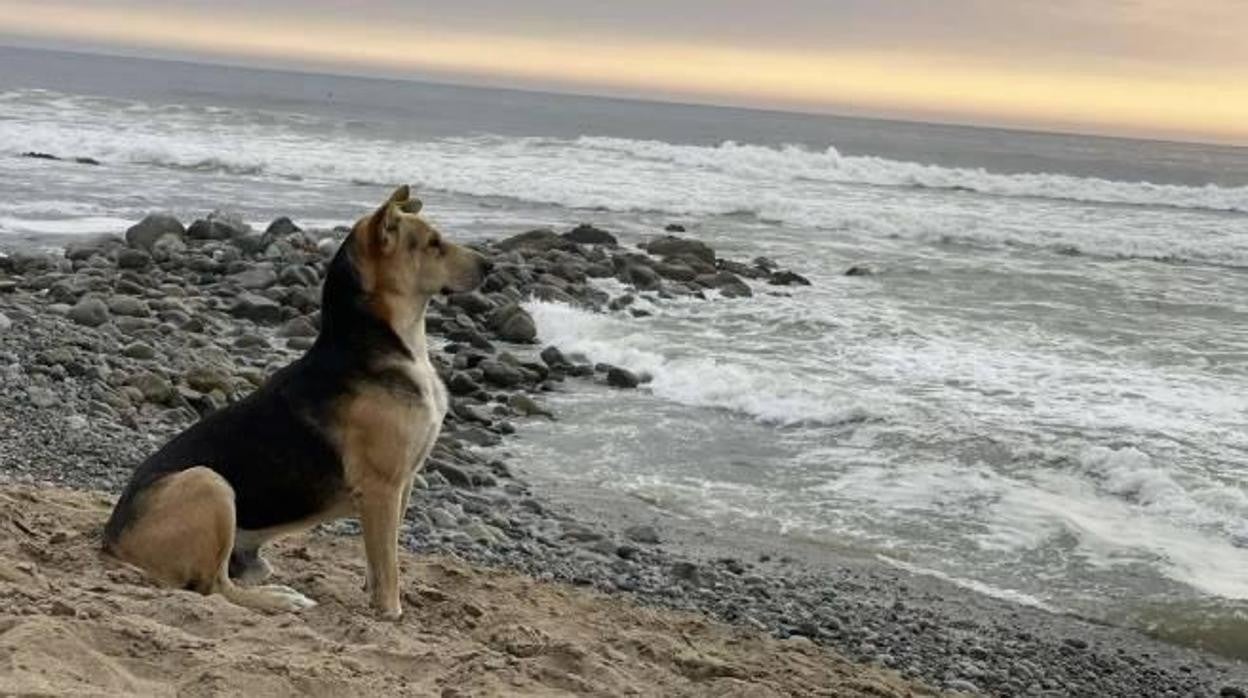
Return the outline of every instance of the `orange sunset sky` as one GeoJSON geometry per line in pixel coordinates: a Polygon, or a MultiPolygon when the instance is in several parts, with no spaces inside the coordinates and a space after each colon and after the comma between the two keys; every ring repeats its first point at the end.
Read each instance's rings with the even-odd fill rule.
{"type": "Polygon", "coordinates": [[[1248,144],[1248,2],[1237,0],[820,0],[636,2],[461,0],[455,3],[327,0],[79,0],[0,0],[0,42],[527,88],[900,118],[1248,144]]]}

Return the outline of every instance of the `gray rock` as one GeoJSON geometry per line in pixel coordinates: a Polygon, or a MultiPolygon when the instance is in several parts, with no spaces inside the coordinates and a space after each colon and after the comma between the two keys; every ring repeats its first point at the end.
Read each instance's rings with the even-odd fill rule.
{"type": "Polygon", "coordinates": [[[553,419],[553,414],[549,411],[543,408],[534,400],[526,395],[518,394],[513,394],[508,397],[508,405],[515,413],[525,416],[543,416],[553,419]]]}
{"type": "Polygon", "coordinates": [[[448,303],[453,307],[460,308],[470,315],[483,315],[495,309],[496,304],[482,294],[474,291],[474,292],[452,294],[448,299],[448,303]]]}
{"type": "Polygon", "coordinates": [[[525,232],[506,239],[495,244],[498,249],[505,251],[520,250],[541,251],[560,248],[575,247],[574,243],[567,241],[549,229],[538,229],[525,232]]]}
{"type": "Polygon", "coordinates": [[[13,322],[4,314],[0,312],[0,334],[11,329],[13,322]]]}
{"type": "Polygon", "coordinates": [[[494,329],[502,340],[519,343],[531,343],[536,339],[537,333],[535,322],[529,313],[516,303],[511,303],[492,312],[488,320],[490,327],[494,329]]]}
{"type": "Polygon", "coordinates": [[[109,320],[109,311],[107,306],[101,299],[94,297],[85,297],[68,310],[67,316],[76,323],[90,327],[96,327],[103,324],[109,320]]]}
{"type": "Polygon", "coordinates": [[[187,236],[193,239],[208,240],[225,240],[244,237],[251,232],[251,227],[243,221],[241,217],[236,214],[214,211],[205,218],[197,220],[186,230],[187,236]]]}
{"type": "Polygon", "coordinates": [[[40,386],[29,386],[26,390],[27,396],[32,405],[39,408],[48,408],[61,402],[55,392],[48,388],[40,386]]]}
{"type": "Polygon", "coordinates": [[[874,270],[869,267],[860,265],[855,265],[847,269],[844,275],[849,277],[872,276],[875,274],[874,270]]]}
{"type": "Polygon", "coordinates": [[[108,300],[108,309],[113,315],[136,318],[145,318],[151,315],[150,308],[147,303],[140,299],[130,296],[114,296],[108,300]]]}
{"type": "Polygon", "coordinates": [[[233,316],[247,319],[261,323],[276,323],[282,319],[282,307],[276,302],[266,297],[254,293],[246,292],[239,295],[235,303],[230,307],[228,312],[233,316]]]}
{"type": "Polygon", "coordinates": [[[147,216],[138,223],[130,227],[125,233],[125,242],[131,247],[150,251],[158,240],[166,236],[172,236],[179,239],[185,235],[186,230],[182,223],[172,215],[161,213],[155,213],[147,216]]]}
{"type": "Polygon", "coordinates": [[[302,232],[302,229],[293,222],[290,218],[284,216],[273,220],[265,230],[265,235],[271,238],[276,238],[283,237],[302,232]]]}
{"type": "Polygon", "coordinates": [[[592,225],[582,223],[561,236],[565,239],[580,244],[588,244],[605,245],[611,247],[618,247],[618,240],[611,234],[592,225]]]}
{"type": "Polygon", "coordinates": [[[153,258],[157,260],[169,260],[176,259],[188,250],[187,245],[180,236],[165,235],[157,239],[151,248],[153,258]]]}
{"type": "Polygon", "coordinates": [[[714,250],[701,241],[673,236],[663,236],[645,244],[644,249],[652,254],[664,257],[691,256],[713,264],[716,257],[714,250]]]}
{"type": "Polygon", "coordinates": [[[470,376],[460,371],[455,371],[447,382],[448,389],[451,394],[459,396],[476,394],[482,390],[481,386],[474,381],[470,376]]]}
{"type": "Polygon", "coordinates": [[[261,290],[267,288],[277,282],[278,277],[273,268],[266,263],[228,276],[227,279],[248,290],[261,290]]]}
{"type": "Polygon", "coordinates": [[[230,377],[226,371],[214,366],[196,366],[186,372],[184,379],[190,387],[200,392],[207,393],[217,390],[227,393],[232,390],[230,377]]]}
{"type": "Polygon", "coordinates": [[[638,289],[645,291],[650,290],[656,290],[662,287],[662,281],[658,272],[651,268],[640,264],[633,264],[624,268],[620,275],[620,279],[626,283],[630,283],[638,289]]]}
{"type": "Polygon", "coordinates": [[[87,240],[71,242],[65,247],[65,257],[72,261],[80,261],[88,259],[96,255],[107,255],[110,251],[126,244],[124,240],[113,234],[102,234],[87,240]]]}
{"type": "Polygon", "coordinates": [[[607,383],[613,387],[622,388],[636,388],[640,382],[638,376],[629,370],[617,367],[610,367],[607,372],[607,383]]]}
{"type": "Polygon", "coordinates": [[[138,270],[145,269],[151,265],[152,259],[148,252],[141,249],[126,248],[119,251],[117,255],[117,264],[120,269],[134,269],[138,270]]]}
{"type": "Polygon", "coordinates": [[[485,429],[478,427],[471,427],[455,434],[455,436],[464,442],[483,447],[492,447],[501,444],[502,439],[499,435],[485,429]]]}
{"type": "Polygon", "coordinates": [[[143,342],[134,342],[123,348],[122,352],[126,357],[144,360],[149,360],[155,358],[156,354],[155,349],[151,346],[143,342]]]}
{"type": "Polygon", "coordinates": [[[695,280],[702,286],[719,290],[722,295],[727,298],[752,297],[752,291],[748,285],[733,273],[726,271],[720,271],[716,273],[700,275],[695,280]]]}
{"type": "Polygon", "coordinates": [[[634,525],[625,529],[623,533],[628,539],[638,543],[649,544],[656,544],[660,543],[659,535],[653,526],[645,525],[634,525]]]}
{"type": "Polygon", "coordinates": [[[551,368],[562,368],[570,365],[570,363],[560,350],[554,346],[548,346],[541,351],[540,358],[545,364],[551,368]]]}
{"type": "Polygon", "coordinates": [[[317,329],[307,317],[300,316],[291,319],[282,325],[277,331],[277,335],[281,337],[316,337],[318,333],[317,329]]]}
{"type": "Polygon", "coordinates": [[[768,282],[771,285],[785,286],[796,285],[808,286],[812,284],[808,279],[801,275],[791,271],[786,270],[774,272],[769,276],[768,282]]]}
{"type": "Polygon", "coordinates": [[[289,286],[294,286],[311,287],[316,286],[319,280],[319,275],[315,270],[306,265],[289,265],[284,267],[278,277],[278,280],[283,284],[289,286]]]}
{"type": "Polygon", "coordinates": [[[128,384],[140,391],[143,399],[149,402],[159,404],[168,404],[177,394],[171,382],[162,376],[152,372],[144,372],[132,377],[128,384]]]}

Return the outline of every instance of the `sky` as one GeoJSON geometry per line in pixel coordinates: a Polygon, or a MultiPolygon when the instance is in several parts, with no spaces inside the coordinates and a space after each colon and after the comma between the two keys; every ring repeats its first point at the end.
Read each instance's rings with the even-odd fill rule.
{"type": "Polygon", "coordinates": [[[0,40],[125,53],[525,88],[908,119],[1248,144],[1248,0],[458,0],[451,2],[361,0],[0,0],[0,40]]]}

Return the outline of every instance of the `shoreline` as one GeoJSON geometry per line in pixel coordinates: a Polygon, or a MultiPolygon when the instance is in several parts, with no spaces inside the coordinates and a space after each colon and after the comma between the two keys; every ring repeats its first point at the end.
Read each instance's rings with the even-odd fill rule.
{"type": "MultiPolygon", "coordinates": [[[[751,295],[753,285],[801,279],[758,260],[752,263],[721,259],[703,243],[658,232],[645,251],[621,248],[611,235],[590,225],[566,232],[534,231],[483,246],[497,266],[481,293],[463,294],[431,306],[429,332],[449,343],[436,353],[456,401],[409,514],[403,542],[416,553],[454,553],[477,565],[523,571],[543,581],[569,582],[650,605],[700,613],[782,638],[803,637],[859,662],[881,666],[946,690],[1007,695],[1160,695],[1169,690],[1182,694],[1243,695],[1248,669],[1242,663],[1154,640],[1142,634],[1013,604],[825,546],[788,542],[781,551],[772,537],[703,529],[638,501],[589,501],[555,487],[535,488],[516,476],[525,465],[494,458],[519,419],[539,418],[543,389],[573,390],[585,379],[630,390],[646,377],[543,350],[534,323],[516,303],[528,296],[626,312],[629,302],[596,290],[589,279],[610,276],[660,300],[665,295],[751,295]],[[654,536],[630,528],[649,525],[654,536]]],[[[188,231],[167,221],[144,221],[125,240],[102,238],[68,244],[63,258],[24,251],[0,261],[0,374],[0,482],[46,482],[115,493],[137,461],[190,421],[252,389],[268,371],[293,359],[314,334],[319,281],[331,232],[304,233],[286,219],[260,234],[230,216],[198,220],[188,231]]],[[[350,519],[324,528],[350,536],[356,528],[350,519]]]]}

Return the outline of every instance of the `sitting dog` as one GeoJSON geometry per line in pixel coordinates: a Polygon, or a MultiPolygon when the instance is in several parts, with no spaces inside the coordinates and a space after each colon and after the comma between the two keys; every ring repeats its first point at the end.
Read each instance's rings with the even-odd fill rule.
{"type": "Polygon", "coordinates": [[[482,255],[450,242],[418,215],[420,204],[403,185],[374,213],[358,221],[331,261],[324,284],[320,333],[306,355],[274,374],[265,385],[241,401],[208,416],[170,441],[136,469],[105,526],[104,551],[140,568],[162,583],[207,594],[218,592],[236,604],[268,611],[296,611],[316,604],[288,586],[237,586],[230,577],[258,580],[268,576],[269,567],[259,555],[259,547],[272,538],[344,516],[360,517],[368,572],[365,584],[374,608],[387,620],[401,617],[397,557],[398,533],[414,479],[436,441],[447,409],[447,392],[431,363],[426,349],[425,311],[434,294],[473,290],[491,267],[482,255]]]}

